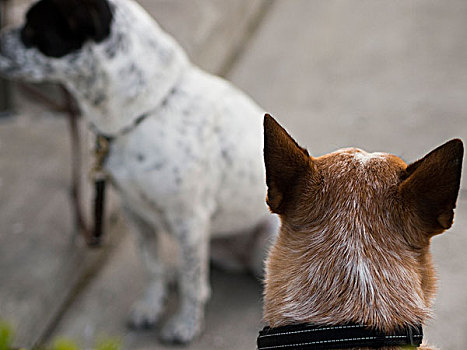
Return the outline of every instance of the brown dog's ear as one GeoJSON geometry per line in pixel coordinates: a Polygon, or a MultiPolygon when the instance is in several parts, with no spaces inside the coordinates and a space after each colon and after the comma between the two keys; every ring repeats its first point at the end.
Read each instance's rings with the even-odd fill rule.
{"type": "Polygon", "coordinates": [[[433,234],[439,233],[451,227],[453,220],[454,214],[460,183],[463,153],[463,142],[458,139],[454,139],[441,146],[431,152],[423,158],[408,166],[406,170],[406,177],[400,186],[400,192],[406,204],[415,210],[417,214],[420,218],[428,233],[433,234]]]}
{"type": "Polygon", "coordinates": [[[277,123],[275,119],[267,113],[264,118],[264,156],[266,171],[266,180],[268,188],[267,203],[271,211],[278,214],[283,214],[288,203],[294,200],[295,195],[298,191],[298,184],[311,172],[312,160],[307,151],[298,145],[294,139],[277,123]]]}

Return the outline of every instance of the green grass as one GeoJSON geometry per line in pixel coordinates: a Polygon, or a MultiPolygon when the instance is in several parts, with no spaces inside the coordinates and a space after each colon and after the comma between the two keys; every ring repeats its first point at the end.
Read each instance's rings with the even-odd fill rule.
{"type": "Polygon", "coordinates": [[[71,341],[67,339],[63,338],[57,338],[53,343],[51,350],[79,350],[78,346],[71,341]]]}
{"type": "Polygon", "coordinates": [[[103,340],[97,342],[95,349],[96,350],[120,350],[121,348],[121,343],[119,340],[110,338],[105,338],[107,339],[101,339],[103,340]]]}
{"type": "Polygon", "coordinates": [[[8,350],[11,348],[14,336],[14,333],[12,327],[7,323],[0,320],[0,350],[8,350]]]}
{"type": "MultiPolygon", "coordinates": [[[[14,332],[12,327],[7,323],[0,320],[0,350],[12,350],[14,336],[14,332]]],[[[56,338],[52,343],[51,347],[47,347],[38,349],[30,349],[33,350],[81,350],[73,341],[65,338],[56,338]]],[[[118,339],[110,338],[103,338],[97,341],[94,350],[121,350],[121,343],[118,339]]],[[[22,348],[18,350],[28,350],[22,348]]]]}

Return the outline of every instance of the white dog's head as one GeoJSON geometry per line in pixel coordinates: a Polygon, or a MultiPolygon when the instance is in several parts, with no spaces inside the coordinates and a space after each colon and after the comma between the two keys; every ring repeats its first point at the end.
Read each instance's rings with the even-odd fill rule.
{"type": "Polygon", "coordinates": [[[74,95],[86,115],[101,132],[111,134],[117,132],[131,123],[131,119],[156,108],[174,86],[187,65],[187,60],[183,51],[173,39],[161,30],[157,24],[144,10],[131,0],[40,0],[29,9],[23,27],[4,30],[0,38],[0,74],[7,77],[27,81],[51,81],[65,84],[74,95]]]}
{"type": "Polygon", "coordinates": [[[1,59],[0,66],[3,74],[7,76],[26,80],[41,81],[59,80],[63,74],[77,73],[69,70],[83,51],[84,44],[88,42],[98,43],[108,38],[110,34],[113,17],[112,10],[107,0],[41,0],[33,5],[27,12],[24,26],[5,31],[1,37],[0,46],[1,59]],[[68,72],[62,71],[68,68],[68,72]]]}

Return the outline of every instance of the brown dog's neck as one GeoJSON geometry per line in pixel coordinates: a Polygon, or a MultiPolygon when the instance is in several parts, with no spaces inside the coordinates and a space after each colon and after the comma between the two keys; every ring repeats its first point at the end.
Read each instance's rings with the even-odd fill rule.
{"type": "MultiPolygon", "coordinates": [[[[324,230],[319,233],[292,231],[286,224],[282,229],[268,262],[264,317],[266,322],[272,327],[298,323],[333,324],[359,323],[380,329],[389,331],[401,326],[421,324],[429,315],[430,299],[423,291],[421,285],[429,282],[420,280],[420,273],[417,268],[423,262],[426,266],[427,271],[431,271],[431,260],[426,251],[417,255],[406,254],[406,250],[397,249],[397,245],[405,243],[396,239],[392,242],[387,242],[391,236],[372,235],[364,225],[357,231],[337,231],[324,230]],[[367,234],[365,239],[356,239],[352,235],[367,234]],[[385,239],[387,244],[381,245],[380,239],[385,239]]],[[[429,289],[435,289],[431,284],[429,289]]]]}

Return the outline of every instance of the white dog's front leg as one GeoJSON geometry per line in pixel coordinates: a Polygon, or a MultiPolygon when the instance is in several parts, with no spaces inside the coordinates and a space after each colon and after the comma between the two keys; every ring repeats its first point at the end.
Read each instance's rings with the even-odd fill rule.
{"type": "Polygon", "coordinates": [[[146,275],[147,283],[146,289],[138,300],[133,304],[128,321],[128,325],[132,328],[138,329],[143,328],[145,329],[150,328],[157,322],[163,310],[166,298],[167,284],[167,278],[163,260],[160,258],[157,233],[154,227],[150,225],[142,219],[136,214],[127,209],[126,212],[130,226],[137,232],[139,249],[146,275]]]}
{"type": "Polygon", "coordinates": [[[177,343],[188,343],[199,334],[202,330],[204,322],[204,306],[210,295],[208,266],[209,258],[209,236],[208,231],[209,227],[208,220],[198,218],[191,220],[184,218],[174,225],[174,234],[179,244],[180,250],[180,265],[178,273],[178,281],[180,292],[180,300],[179,307],[176,313],[163,328],[161,335],[162,340],[166,342],[177,343]]]}

